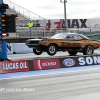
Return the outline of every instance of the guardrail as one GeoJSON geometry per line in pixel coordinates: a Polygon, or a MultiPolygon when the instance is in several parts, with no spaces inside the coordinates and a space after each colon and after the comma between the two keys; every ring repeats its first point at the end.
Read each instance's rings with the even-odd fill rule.
{"type": "Polygon", "coordinates": [[[33,38],[37,37],[35,38],[42,37],[50,37],[55,34],[58,33],[69,32],[74,33],[72,32],[81,34],[91,37],[89,38],[96,36],[98,36],[99,41],[100,39],[100,31],[92,31],[92,32],[84,30],[78,29],[70,29],[62,30],[64,29],[60,30],[56,30],[56,28],[52,28],[49,30],[45,30],[47,29],[43,26],[39,27],[32,27],[30,30],[29,27],[19,27],[16,32],[17,33],[9,33],[9,37],[4,37],[7,38],[18,38],[16,39],[21,38],[33,38]]]}

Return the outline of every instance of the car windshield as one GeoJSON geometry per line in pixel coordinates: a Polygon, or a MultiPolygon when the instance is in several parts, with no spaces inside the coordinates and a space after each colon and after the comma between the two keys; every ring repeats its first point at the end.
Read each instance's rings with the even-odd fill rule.
{"type": "Polygon", "coordinates": [[[57,34],[55,34],[55,35],[50,38],[52,39],[63,39],[68,35],[61,33],[57,34]]]}

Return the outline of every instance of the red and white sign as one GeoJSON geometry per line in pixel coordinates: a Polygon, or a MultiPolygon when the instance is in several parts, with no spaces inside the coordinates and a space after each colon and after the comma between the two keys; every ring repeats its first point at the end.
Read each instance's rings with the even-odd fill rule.
{"type": "Polygon", "coordinates": [[[59,68],[60,68],[60,66],[59,59],[44,59],[46,60],[42,59],[44,60],[33,60],[34,66],[34,68],[35,70],[46,69],[59,68]]]}
{"type": "Polygon", "coordinates": [[[29,71],[28,61],[26,60],[23,60],[19,61],[10,61],[4,62],[0,62],[0,73],[4,73],[17,72],[29,71]]]}

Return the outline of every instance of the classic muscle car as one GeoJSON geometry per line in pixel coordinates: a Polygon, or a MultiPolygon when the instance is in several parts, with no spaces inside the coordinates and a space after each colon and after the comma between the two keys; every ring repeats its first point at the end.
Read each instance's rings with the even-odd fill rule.
{"type": "Polygon", "coordinates": [[[85,55],[92,55],[94,53],[94,49],[95,49],[99,48],[100,44],[100,42],[95,40],[91,40],[87,37],[81,34],[75,33],[59,33],[57,34],[56,34],[53,36],[49,38],[39,39],[30,39],[26,40],[26,44],[29,48],[33,48],[33,52],[37,55],[43,54],[41,53],[43,52],[47,52],[50,56],[51,54],[51,56],[56,54],[58,50],[59,51],[69,51],[67,52],[71,55],[75,55],[79,52],[81,52],[85,55]]]}

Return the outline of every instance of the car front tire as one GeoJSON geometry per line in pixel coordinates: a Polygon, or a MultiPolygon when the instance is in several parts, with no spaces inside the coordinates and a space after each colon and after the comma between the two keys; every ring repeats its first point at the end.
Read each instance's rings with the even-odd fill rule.
{"type": "Polygon", "coordinates": [[[42,50],[34,49],[33,50],[34,54],[38,55],[42,54],[43,51],[42,50]]]}
{"type": "Polygon", "coordinates": [[[50,44],[47,48],[47,53],[51,56],[55,55],[57,51],[57,46],[54,44],[50,44]]]}
{"type": "Polygon", "coordinates": [[[83,50],[83,54],[86,55],[92,55],[94,52],[94,48],[92,46],[88,46],[83,50]]]}

